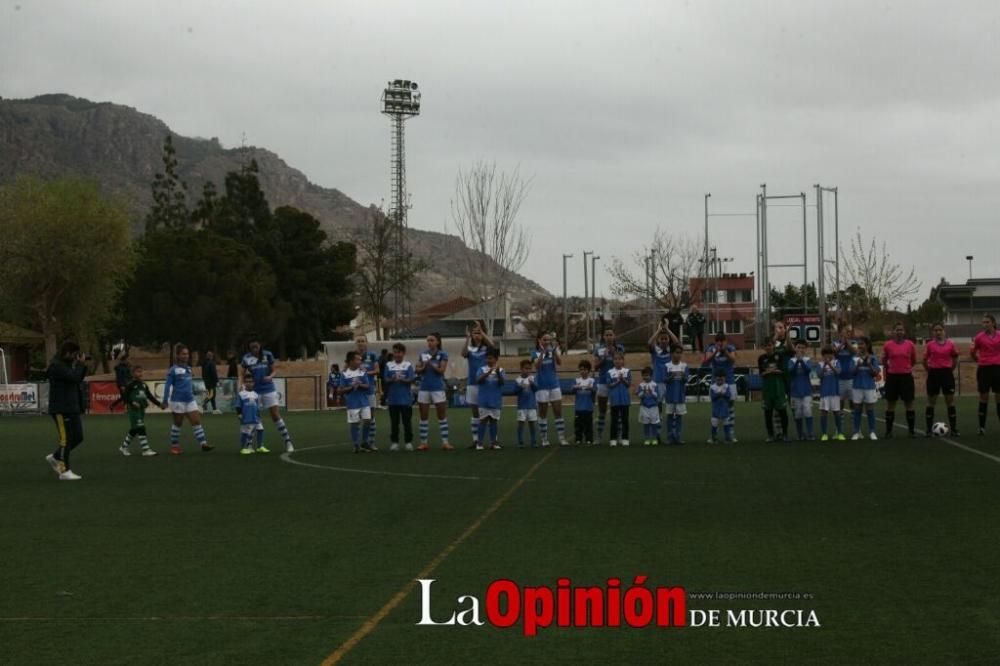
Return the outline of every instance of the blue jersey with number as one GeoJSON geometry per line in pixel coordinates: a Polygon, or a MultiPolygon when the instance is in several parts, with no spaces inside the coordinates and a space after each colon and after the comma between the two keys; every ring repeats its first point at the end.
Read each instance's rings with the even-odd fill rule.
{"type": "Polygon", "coordinates": [[[424,366],[421,375],[420,390],[432,392],[443,391],[446,389],[444,375],[439,371],[444,363],[448,360],[448,354],[443,349],[433,353],[428,349],[422,352],[420,358],[424,366]]]}
{"type": "Polygon", "coordinates": [[[666,387],[664,401],[668,404],[681,404],[686,402],[686,387],[689,377],[689,369],[687,364],[682,361],[676,364],[671,361],[666,367],[666,377],[664,382],[666,387]]]}
{"type": "Polygon", "coordinates": [[[241,390],[237,395],[235,403],[236,409],[240,416],[240,421],[241,425],[250,425],[260,423],[260,413],[261,407],[259,395],[254,391],[241,390]]]}
{"type": "Polygon", "coordinates": [[[614,366],[613,358],[615,353],[620,353],[624,354],[624,345],[620,343],[615,343],[610,349],[605,343],[600,343],[595,348],[594,353],[597,362],[594,369],[597,374],[597,384],[608,384],[608,373],[614,366]]]}
{"type": "Polygon", "coordinates": [[[735,346],[731,344],[722,346],[711,344],[706,351],[707,354],[711,355],[710,364],[713,376],[721,372],[725,374],[727,384],[731,384],[735,383],[734,363],[729,358],[725,352],[735,352],[735,346]]]}
{"type": "Polygon", "coordinates": [[[631,398],[629,387],[631,380],[631,374],[629,368],[612,368],[608,373],[608,380],[609,389],[608,393],[609,403],[612,406],[627,406],[631,404],[631,398]]]}
{"type": "Polygon", "coordinates": [[[277,390],[273,381],[264,379],[272,373],[275,360],[273,354],[269,351],[265,350],[261,350],[259,356],[248,353],[243,356],[242,360],[242,364],[246,371],[252,374],[254,381],[254,391],[259,394],[273,393],[277,390]]]}
{"type": "Polygon", "coordinates": [[[671,352],[669,347],[663,348],[655,344],[650,346],[650,354],[653,373],[652,378],[654,382],[661,383],[665,382],[667,373],[666,367],[671,361],[671,352]]]}
{"type": "Polygon", "coordinates": [[[415,372],[412,363],[405,360],[399,363],[391,359],[386,365],[384,372],[386,391],[386,404],[390,406],[410,406],[412,402],[412,383],[415,377],[415,372]]]}
{"type": "Polygon", "coordinates": [[[555,352],[553,348],[549,348],[541,350],[536,350],[532,352],[531,359],[533,363],[539,358],[542,360],[536,366],[536,382],[539,390],[551,390],[559,388],[559,383],[555,358],[555,352]]]}
{"type": "Polygon", "coordinates": [[[535,378],[533,375],[526,376],[519,376],[515,379],[517,396],[517,410],[532,410],[537,409],[537,401],[535,393],[537,387],[535,382],[535,378]]]}
{"type": "Polygon", "coordinates": [[[185,403],[194,401],[193,384],[193,374],[191,366],[183,365],[173,365],[168,371],[164,387],[164,393],[163,402],[178,402],[185,403]]]}
{"type": "Polygon", "coordinates": [[[362,409],[370,406],[368,395],[368,387],[371,380],[362,366],[355,370],[348,369],[343,374],[341,380],[342,387],[350,388],[354,388],[345,394],[345,405],[347,409],[362,409]],[[361,387],[355,388],[355,381],[361,387]]]}
{"type": "Polygon", "coordinates": [[[796,398],[802,398],[811,397],[812,393],[811,377],[812,371],[811,359],[804,357],[802,358],[793,358],[789,360],[788,369],[790,380],[790,396],[796,398]]]}
{"type": "Polygon", "coordinates": [[[820,397],[840,397],[840,383],[841,371],[840,362],[837,358],[830,363],[823,362],[819,370],[820,380],[820,397]]]}
{"type": "Polygon", "coordinates": [[[468,380],[470,384],[476,381],[480,369],[486,366],[486,356],[488,348],[486,345],[475,346],[469,345],[467,348],[468,380]]]}
{"type": "Polygon", "coordinates": [[[728,419],[730,415],[730,404],[731,394],[728,385],[724,384],[713,383],[710,387],[710,395],[712,407],[712,417],[718,419],[728,419]]]}
{"type": "Polygon", "coordinates": [[[836,359],[839,365],[839,379],[844,380],[849,380],[853,379],[853,365],[856,354],[855,349],[856,341],[852,340],[846,341],[839,341],[834,341],[833,345],[836,351],[836,359]]]}
{"type": "MultiPolygon", "coordinates": [[[[361,355],[362,359],[362,369],[369,373],[374,371],[378,362],[378,355],[371,351],[366,351],[361,355]]],[[[368,390],[369,395],[374,394],[376,390],[376,379],[375,375],[369,374],[368,379],[369,383],[368,390]]]]}
{"type": "Polygon", "coordinates": [[[480,408],[493,409],[500,409],[502,406],[502,385],[505,378],[505,374],[502,368],[497,367],[492,372],[488,365],[480,368],[477,378],[477,384],[479,388],[478,395],[478,405],[480,408]]]}
{"type": "Polygon", "coordinates": [[[853,388],[861,390],[875,390],[877,387],[875,376],[880,372],[880,365],[878,360],[874,355],[870,355],[864,359],[860,356],[854,358],[853,388]]]}

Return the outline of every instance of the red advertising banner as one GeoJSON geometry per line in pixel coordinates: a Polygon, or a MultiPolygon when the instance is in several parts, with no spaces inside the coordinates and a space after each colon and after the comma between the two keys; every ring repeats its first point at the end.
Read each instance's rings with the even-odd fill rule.
{"type": "Polygon", "coordinates": [[[111,381],[93,381],[89,383],[89,412],[93,414],[124,413],[125,407],[123,403],[118,403],[112,412],[111,405],[120,398],[120,392],[115,382],[111,381]]]}

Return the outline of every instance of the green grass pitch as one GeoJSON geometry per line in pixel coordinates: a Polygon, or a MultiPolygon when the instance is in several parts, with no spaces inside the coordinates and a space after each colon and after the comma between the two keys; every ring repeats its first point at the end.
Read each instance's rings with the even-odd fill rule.
{"type": "MultiPolygon", "coordinates": [[[[739,404],[737,445],[707,445],[706,406],[693,406],[685,422],[686,447],[644,448],[635,423],[631,448],[514,449],[513,411],[504,411],[502,452],[468,452],[468,411],[450,410],[455,452],[351,454],[343,412],[289,414],[286,418],[300,452],[283,462],[274,427],[266,424],[271,456],[238,456],[236,418],[206,416],[206,429],[217,451],[201,454],[185,425],[183,457],[123,458],[117,452],[125,417],[85,417],[86,443],[73,455],[82,483],[58,482],[42,458],[53,447],[54,427],[47,417],[0,418],[0,591],[0,664],[319,664],[350,637],[536,464],[545,462],[434,570],[434,616],[449,616],[459,595],[484,596],[490,581],[508,577],[523,585],[554,585],[558,576],[586,586],[645,574],[653,585],[683,586],[690,592],[796,592],[812,594],[810,601],[730,602],[688,598],[689,609],[800,608],[816,611],[821,628],[543,629],[531,639],[512,629],[420,627],[420,594],[415,589],[344,657],[345,664],[566,663],[990,663],[1000,658],[1000,462],[937,440],[909,439],[901,428],[893,441],[765,444],[759,406],[739,404]]],[[[997,419],[991,412],[990,437],[974,437],[975,403],[962,400],[959,413],[965,434],[958,442],[1000,459],[997,419]]],[[[168,419],[150,417],[151,441],[165,455],[168,419]]],[[[387,449],[387,414],[379,411],[379,443],[387,449]]]]}

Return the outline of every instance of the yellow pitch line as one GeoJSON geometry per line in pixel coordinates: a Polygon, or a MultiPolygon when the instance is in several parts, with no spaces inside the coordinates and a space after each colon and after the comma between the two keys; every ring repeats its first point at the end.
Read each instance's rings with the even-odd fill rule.
{"type": "Polygon", "coordinates": [[[554,454],[554,449],[536,463],[454,540],[434,558],[373,615],[366,620],[358,630],[323,661],[321,666],[331,666],[338,663],[385,619],[409,594],[417,586],[416,579],[427,579],[445,559],[470,536],[493,514],[506,503],[509,498],[554,454]]]}

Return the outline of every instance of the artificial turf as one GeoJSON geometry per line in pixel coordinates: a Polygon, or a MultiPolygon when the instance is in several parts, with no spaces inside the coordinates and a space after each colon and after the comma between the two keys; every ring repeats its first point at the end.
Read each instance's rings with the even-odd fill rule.
{"type": "MultiPolygon", "coordinates": [[[[793,592],[811,595],[807,600],[729,601],[688,598],[688,609],[795,608],[815,610],[820,628],[547,628],[529,639],[517,627],[420,627],[420,595],[415,589],[347,653],[342,663],[718,663],[737,662],[906,663],[991,662],[1000,658],[1000,460],[978,456],[939,440],[909,439],[901,428],[893,441],[764,443],[759,407],[739,404],[736,445],[707,445],[707,406],[691,405],[683,447],[642,447],[636,423],[631,448],[516,449],[512,411],[504,411],[502,451],[467,452],[467,410],[450,411],[456,452],[351,454],[343,412],[293,413],[286,417],[299,449],[290,463],[279,456],[276,432],[267,423],[270,456],[238,456],[235,417],[206,417],[206,429],[217,451],[198,453],[185,428],[185,455],[123,458],[116,451],[127,420],[114,416],[85,417],[86,442],[73,455],[81,483],[58,482],[42,458],[51,449],[55,429],[47,417],[0,418],[0,494],[3,538],[0,547],[0,664],[318,664],[341,645],[534,467],[535,471],[433,570],[435,618],[451,615],[457,595],[484,597],[490,581],[507,577],[523,585],[553,585],[562,576],[584,586],[647,574],[651,585],[684,586],[690,595],[699,592],[793,592]]],[[[965,436],[958,442],[1000,458],[1000,438],[965,436]]],[[[165,455],[168,419],[156,415],[148,419],[152,442],[165,455]]],[[[974,433],[975,404],[960,402],[964,433],[974,433]]],[[[379,444],[386,449],[386,414],[380,411],[379,444]]]]}

